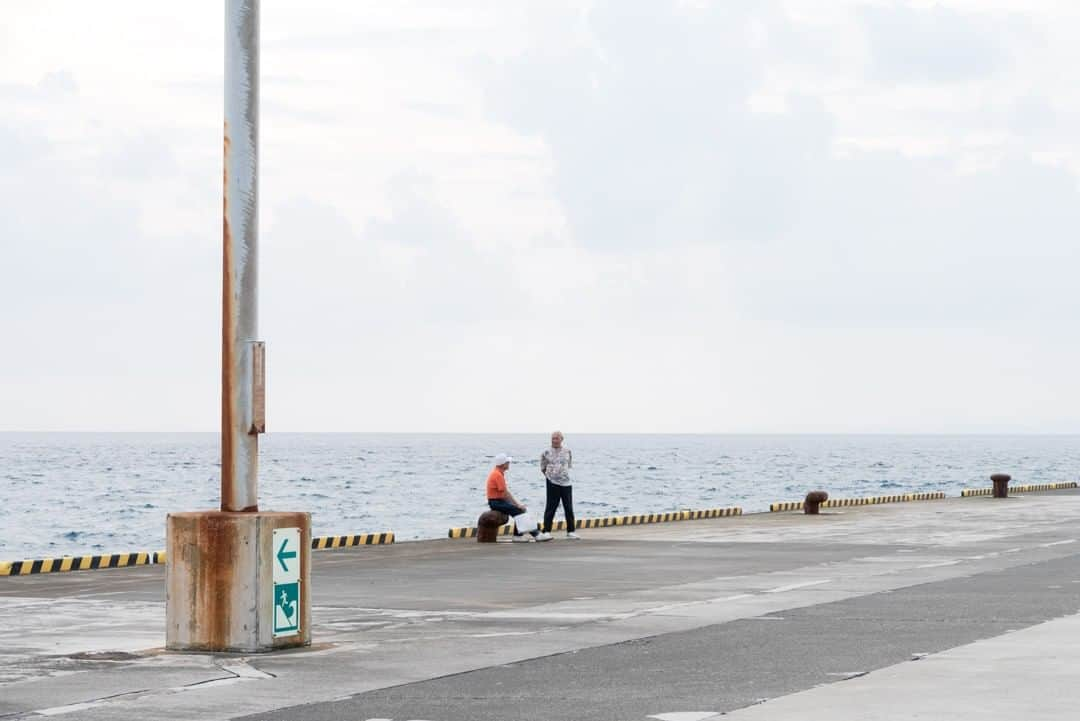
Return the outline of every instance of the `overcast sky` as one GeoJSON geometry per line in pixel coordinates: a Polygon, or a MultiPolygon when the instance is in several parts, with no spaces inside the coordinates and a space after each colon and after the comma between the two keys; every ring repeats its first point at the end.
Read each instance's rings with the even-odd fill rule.
{"type": "MultiPolygon", "coordinates": [[[[263,0],[262,42],[260,335],[268,344],[268,431],[360,431],[775,432],[1080,432],[1078,245],[1080,3],[1031,0],[874,1],[754,0],[364,2],[263,0]]],[[[219,427],[223,13],[218,2],[0,2],[0,430],[215,430],[219,427]]]]}

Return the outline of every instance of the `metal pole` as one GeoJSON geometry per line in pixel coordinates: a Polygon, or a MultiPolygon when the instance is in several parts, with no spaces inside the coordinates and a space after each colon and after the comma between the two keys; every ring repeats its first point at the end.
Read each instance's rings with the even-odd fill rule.
{"type": "Polygon", "coordinates": [[[262,342],[257,342],[258,134],[259,34],[259,0],[225,0],[225,19],[223,255],[222,419],[221,511],[257,511],[258,433],[264,432],[263,407],[264,351],[262,342]]]}

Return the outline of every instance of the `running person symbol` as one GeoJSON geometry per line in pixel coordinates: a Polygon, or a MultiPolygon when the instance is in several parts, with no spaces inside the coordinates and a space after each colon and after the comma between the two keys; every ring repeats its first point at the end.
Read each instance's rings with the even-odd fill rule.
{"type": "Polygon", "coordinates": [[[295,601],[289,599],[288,595],[284,589],[282,589],[280,603],[282,611],[287,619],[292,622],[292,618],[295,614],[295,608],[296,604],[295,601]]]}
{"type": "Polygon", "coordinates": [[[276,584],[275,588],[274,623],[274,635],[280,635],[284,634],[291,635],[299,630],[299,583],[276,584]]]}

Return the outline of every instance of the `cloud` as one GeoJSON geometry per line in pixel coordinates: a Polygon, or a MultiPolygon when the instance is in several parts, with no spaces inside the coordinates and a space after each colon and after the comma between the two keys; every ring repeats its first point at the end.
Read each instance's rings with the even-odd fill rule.
{"type": "Polygon", "coordinates": [[[1075,177],[1064,170],[1032,163],[1029,158],[1011,156],[978,173],[959,173],[951,163],[937,159],[917,159],[886,153],[870,153],[823,166],[818,185],[808,190],[796,222],[799,229],[764,255],[750,256],[739,274],[754,281],[746,284],[743,299],[761,316],[809,325],[1012,328],[1039,325],[1051,330],[1080,309],[1068,287],[1067,269],[1077,256],[1071,239],[1080,228],[1075,177]]]}
{"type": "Polygon", "coordinates": [[[33,163],[49,153],[49,144],[41,137],[18,127],[4,124],[0,124],[0,151],[10,167],[20,167],[25,164],[33,163]]]}
{"type": "Polygon", "coordinates": [[[983,78],[1000,72],[1011,63],[1011,55],[1008,45],[1008,34],[1023,30],[1023,23],[1015,16],[1006,24],[988,16],[961,12],[938,5],[922,8],[895,4],[888,6],[864,6],[861,11],[869,41],[875,78],[886,83],[958,83],[983,78]]]}
{"type": "Polygon", "coordinates": [[[77,94],[79,90],[74,74],[71,71],[65,70],[46,73],[37,84],[39,88],[47,92],[59,94],[77,94]]]}
{"type": "Polygon", "coordinates": [[[429,178],[410,173],[392,177],[386,187],[390,210],[389,218],[372,218],[368,223],[365,233],[369,238],[409,247],[433,249],[454,243],[461,233],[456,220],[450,212],[432,200],[432,184],[429,178]]]}
{"type": "MultiPolygon", "coordinates": [[[[729,2],[702,11],[663,4],[631,5],[600,3],[590,11],[591,44],[569,44],[548,38],[516,59],[493,67],[488,102],[495,113],[523,133],[538,133],[546,141],[555,165],[555,191],[580,242],[592,247],[631,248],[653,243],[662,233],[678,243],[703,235],[693,227],[704,217],[726,215],[712,203],[724,191],[703,189],[695,183],[706,175],[735,195],[742,192],[754,196],[776,185],[770,179],[739,172],[740,159],[717,158],[716,147],[737,141],[729,132],[760,138],[758,131],[739,121],[746,116],[741,106],[754,80],[743,31],[750,12],[729,2]],[[680,204],[687,211],[671,213],[680,204]]],[[[751,214],[750,223],[734,223],[755,230],[755,209],[741,205],[735,213],[751,214]]]]}
{"type": "MultiPolygon", "coordinates": [[[[1070,289],[1077,229],[1075,139],[1064,130],[1077,111],[1062,87],[1068,38],[1036,49],[1027,17],[889,7],[868,21],[864,3],[707,3],[541,2],[475,6],[441,15],[412,5],[378,10],[379,44],[353,43],[370,18],[340,3],[327,3],[328,17],[297,5],[264,13],[260,335],[269,343],[270,427],[278,430],[523,430],[560,426],[580,431],[687,431],[1075,429],[1076,392],[1069,380],[1080,346],[1062,331],[1079,310],[1070,289]],[[973,45],[954,58],[933,59],[948,32],[973,45]],[[309,43],[331,20],[336,38],[328,48],[309,43]],[[869,43],[892,22],[900,14],[886,46],[869,43]]],[[[5,66],[0,95],[11,112],[0,118],[0,244],[0,320],[7,352],[0,360],[0,427],[212,430],[217,425],[220,260],[220,63],[190,47],[220,49],[212,20],[193,17],[176,43],[135,68],[124,64],[126,25],[86,39],[74,12],[25,67],[5,66]]],[[[159,11],[141,4],[146,21],[161,22],[159,11]]]]}
{"type": "MultiPolygon", "coordinates": [[[[67,140],[84,109],[69,73],[59,73],[40,83],[25,86],[19,114],[0,119],[0,153],[6,160],[0,171],[0,240],[5,256],[0,268],[0,323],[5,351],[0,360],[0,403],[6,410],[0,425],[10,428],[153,428],[198,427],[212,417],[218,317],[220,263],[212,237],[208,245],[185,236],[177,214],[147,215],[155,197],[186,185],[183,171],[171,162],[164,142],[148,143],[144,134],[119,135],[104,127],[79,144],[67,140]],[[191,401],[207,397],[206,413],[191,401]],[[33,122],[39,115],[55,118],[46,124],[33,122]],[[193,371],[207,368],[204,382],[193,371]]],[[[192,201],[181,192],[168,198],[169,211],[192,201]]]]}
{"type": "Polygon", "coordinates": [[[729,299],[748,316],[797,325],[945,327],[997,326],[1002,323],[1058,322],[1078,309],[1061,270],[1073,253],[1071,240],[1080,229],[1075,176],[1065,170],[1036,164],[1020,149],[985,157],[973,172],[963,156],[908,157],[890,150],[840,148],[832,114],[818,97],[786,93],[781,106],[761,113],[750,103],[770,69],[758,59],[762,48],[744,28],[754,26],[783,38],[792,34],[790,19],[775,13],[726,4],[693,12],[678,3],[650,4],[645,14],[611,3],[597,5],[590,16],[591,46],[544,41],[517,60],[496,67],[488,100],[495,114],[523,132],[540,134],[554,159],[553,189],[566,211],[574,239],[584,247],[609,254],[654,249],[677,255],[697,244],[723,247],[725,261],[714,269],[716,282],[732,289],[729,299]]]}

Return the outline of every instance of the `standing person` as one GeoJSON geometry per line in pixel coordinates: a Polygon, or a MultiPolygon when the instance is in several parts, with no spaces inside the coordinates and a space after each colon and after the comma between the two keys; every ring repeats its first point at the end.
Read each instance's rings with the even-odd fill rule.
{"type": "MultiPolygon", "coordinates": [[[[524,504],[519,503],[509,491],[506,482],[505,475],[511,464],[513,458],[501,453],[496,455],[493,468],[488,477],[486,487],[486,491],[489,507],[493,510],[506,514],[513,518],[526,512],[527,508],[524,504]]],[[[534,542],[538,540],[550,540],[550,535],[546,538],[539,538],[540,534],[538,529],[532,530],[528,536],[519,531],[515,521],[513,542],[534,542]]]]}
{"type": "Polygon", "coordinates": [[[572,452],[563,446],[564,437],[561,431],[555,430],[551,437],[551,447],[543,452],[540,459],[540,468],[546,480],[546,504],[544,516],[544,535],[549,538],[556,509],[561,501],[567,526],[567,539],[577,540],[581,538],[575,533],[572,486],[569,471],[572,466],[572,452]]]}

